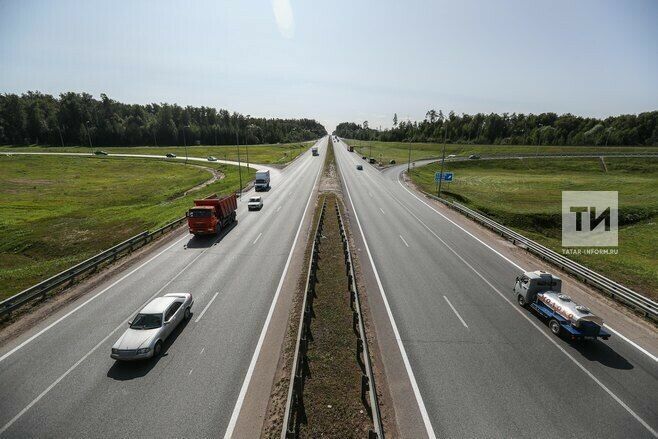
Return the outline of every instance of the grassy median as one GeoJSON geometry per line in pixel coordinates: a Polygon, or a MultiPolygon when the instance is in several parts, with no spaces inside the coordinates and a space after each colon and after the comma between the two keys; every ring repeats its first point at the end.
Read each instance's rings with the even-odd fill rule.
{"type": "MultiPolygon", "coordinates": [[[[467,157],[472,154],[484,156],[522,154],[530,154],[591,153],[595,152],[602,153],[640,153],[645,152],[658,153],[658,147],[636,147],[568,146],[545,146],[517,145],[482,145],[448,144],[446,148],[446,156],[453,154],[462,157],[467,157]]],[[[345,140],[349,144],[355,146],[355,151],[361,156],[373,157],[383,164],[389,164],[390,160],[394,160],[398,163],[407,163],[410,149],[412,161],[430,158],[438,158],[442,157],[443,143],[417,143],[345,140]]]]}
{"type": "MultiPolygon", "coordinates": [[[[455,181],[444,185],[442,194],[486,214],[496,220],[561,253],[561,195],[563,190],[580,191],[619,191],[619,253],[615,255],[567,255],[571,258],[597,271],[642,293],[658,298],[658,259],[655,254],[658,244],[658,159],[646,158],[606,158],[607,173],[599,159],[572,158],[551,160],[533,159],[498,161],[476,161],[448,163],[445,170],[454,172],[455,181]]],[[[435,193],[434,173],[440,169],[437,163],[411,170],[412,180],[426,191],[435,193]]]]}
{"type": "MultiPolygon", "coordinates": [[[[314,142],[298,142],[286,144],[240,145],[239,152],[241,161],[246,162],[248,157],[250,163],[269,164],[286,164],[311,147],[314,142]]],[[[166,155],[168,153],[173,153],[180,157],[185,157],[185,148],[181,146],[163,147],[145,146],[143,147],[99,147],[92,150],[101,150],[112,153],[166,155]]],[[[213,146],[188,146],[188,153],[190,157],[204,157],[213,156],[219,159],[238,161],[238,149],[235,145],[213,146]]],[[[66,152],[89,153],[90,149],[86,147],[34,147],[1,147],[0,151],[33,152],[66,152]]]]}
{"type": "MultiPolygon", "coordinates": [[[[156,228],[182,216],[194,199],[214,192],[229,193],[239,188],[237,167],[217,165],[212,166],[223,174],[223,178],[195,192],[185,195],[185,191],[211,179],[212,174],[206,170],[180,163],[137,159],[30,156],[0,156],[0,286],[0,300],[16,293],[105,249],[143,231],[156,228]]],[[[243,181],[248,181],[253,173],[243,168],[243,181]]]]}

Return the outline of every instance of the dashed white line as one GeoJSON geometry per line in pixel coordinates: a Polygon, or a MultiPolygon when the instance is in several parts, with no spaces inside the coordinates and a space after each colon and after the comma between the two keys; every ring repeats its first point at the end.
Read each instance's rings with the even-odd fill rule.
{"type": "Polygon", "coordinates": [[[252,245],[255,244],[256,244],[256,243],[262,235],[262,231],[253,242],[252,245]]]}
{"type": "Polygon", "coordinates": [[[192,373],[193,369],[190,369],[189,373],[188,374],[189,377],[192,373]]]}
{"type": "Polygon", "coordinates": [[[400,235],[399,236],[400,238],[404,244],[408,247],[409,247],[409,246],[405,239],[400,235]]]}
{"type": "Polygon", "coordinates": [[[463,325],[465,327],[468,329],[468,326],[464,320],[451,303],[448,298],[444,295],[443,297],[450,307],[454,313],[456,315],[463,325]]]}
{"type": "Polygon", "coordinates": [[[205,347],[201,349],[200,354],[200,355],[203,354],[204,350],[205,352],[205,347]]]}
{"type": "MultiPolygon", "coordinates": [[[[200,314],[195,320],[195,323],[198,323],[203,316],[209,308],[218,295],[219,294],[219,290],[218,292],[216,292],[208,303],[204,308],[200,314]]],[[[203,348],[202,351],[200,352],[203,352],[203,348]]]]}
{"type": "Polygon", "coordinates": [[[276,210],[276,212],[279,212],[282,206],[280,205],[279,205],[276,210]]]}
{"type": "Polygon", "coordinates": [[[381,214],[385,214],[384,210],[381,208],[378,209],[383,213],[381,214]]]}

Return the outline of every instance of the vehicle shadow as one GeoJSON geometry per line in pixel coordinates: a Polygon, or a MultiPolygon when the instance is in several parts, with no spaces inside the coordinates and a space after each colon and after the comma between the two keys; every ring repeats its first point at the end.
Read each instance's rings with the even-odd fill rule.
{"type": "Polygon", "coordinates": [[[618,353],[603,341],[598,340],[594,341],[577,341],[570,344],[585,358],[590,361],[594,361],[598,362],[604,366],[621,370],[631,370],[635,367],[627,359],[618,353]]]}
{"type": "Polygon", "coordinates": [[[157,357],[145,360],[131,361],[121,362],[123,361],[115,361],[111,368],[107,371],[107,377],[120,381],[126,381],[144,377],[157,365],[160,360],[168,355],[168,350],[192,319],[188,320],[183,320],[172,332],[164,343],[162,349],[161,354],[157,357]]]}
{"type": "Polygon", "coordinates": [[[208,248],[219,243],[231,230],[237,226],[238,221],[237,219],[221,232],[218,236],[214,235],[192,236],[184,247],[187,249],[208,248]]]}

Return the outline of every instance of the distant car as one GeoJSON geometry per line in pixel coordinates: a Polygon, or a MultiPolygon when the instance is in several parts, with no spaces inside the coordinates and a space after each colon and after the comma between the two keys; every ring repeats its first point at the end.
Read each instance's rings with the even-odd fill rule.
{"type": "Polygon", "coordinates": [[[217,158],[213,156],[209,156],[208,155],[207,160],[213,162],[217,161],[217,158]]]}
{"type": "Polygon", "coordinates": [[[250,197],[248,203],[248,210],[258,210],[262,209],[263,205],[262,197],[260,196],[253,196],[255,197],[250,197]]]}
{"type": "Polygon", "coordinates": [[[359,165],[356,165],[356,169],[359,170],[363,170],[363,166],[361,164],[357,164],[359,165]]]}
{"type": "Polygon", "coordinates": [[[446,157],[448,158],[455,158],[456,156],[455,154],[451,154],[446,157]]]}
{"type": "Polygon", "coordinates": [[[129,323],[129,327],[111,348],[111,358],[122,361],[138,360],[156,357],[161,353],[165,340],[182,321],[191,319],[191,308],[194,302],[191,293],[172,293],[154,299],[141,309],[135,318],[129,323]]]}
{"type": "Polygon", "coordinates": [[[101,155],[106,156],[109,154],[105,151],[101,150],[97,150],[93,153],[96,155],[101,155]]]}
{"type": "Polygon", "coordinates": [[[389,161],[389,164],[396,164],[396,161],[393,159],[389,161]]]}
{"type": "Polygon", "coordinates": [[[365,160],[368,158],[366,156],[362,156],[362,159],[365,160]]]}
{"type": "Polygon", "coordinates": [[[177,157],[176,154],[172,153],[167,153],[166,156],[168,158],[175,158],[177,157]]]}
{"type": "Polygon", "coordinates": [[[369,158],[369,162],[370,164],[374,164],[376,163],[376,159],[372,157],[369,158]]]}
{"type": "Polygon", "coordinates": [[[478,155],[473,154],[469,156],[468,159],[473,160],[481,159],[480,158],[480,156],[478,155]]]}

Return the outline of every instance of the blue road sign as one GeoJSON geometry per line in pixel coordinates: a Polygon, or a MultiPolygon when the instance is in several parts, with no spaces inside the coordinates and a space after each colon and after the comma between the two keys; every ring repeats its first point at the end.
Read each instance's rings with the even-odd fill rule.
{"type": "Polygon", "coordinates": [[[435,174],[434,178],[435,182],[439,182],[441,179],[444,181],[449,182],[453,181],[453,173],[451,172],[444,172],[442,177],[440,172],[435,172],[435,174]]]}

